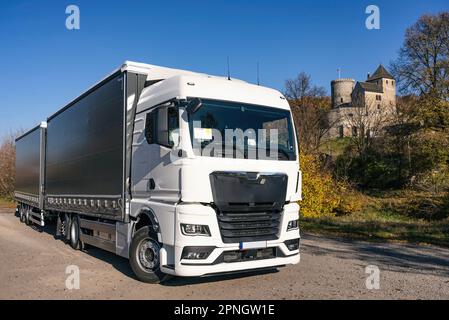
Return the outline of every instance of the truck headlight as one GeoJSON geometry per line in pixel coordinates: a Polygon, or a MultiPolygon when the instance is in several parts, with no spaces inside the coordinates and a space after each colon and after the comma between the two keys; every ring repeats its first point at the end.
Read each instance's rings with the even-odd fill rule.
{"type": "Polygon", "coordinates": [[[211,236],[210,231],[208,226],[206,225],[186,224],[181,224],[181,230],[184,235],[193,236],[211,236]]]}
{"type": "Polygon", "coordinates": [[[299,228],[298,225],[298,220],[291,220],[293,221],[289,221],[287,228],[287,231],[295,230],[299,228]]]}

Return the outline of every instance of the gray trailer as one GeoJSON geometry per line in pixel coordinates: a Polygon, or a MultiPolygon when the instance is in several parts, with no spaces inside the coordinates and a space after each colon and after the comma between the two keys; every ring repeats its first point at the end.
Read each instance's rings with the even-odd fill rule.
{"type": "Polygon", "coordinates": [[[109,78],[55,114],[48,118],[47,125],[45,193],[46,197],[45,208],[49,210],[75,212],[117,220],[124,220],[123,206],[125,173],[124,168],[125,127],[125,93],[123,87],[127,77],[120,73],[109,78]]]}
{"type": "Polygon", "coordinates": [[[125,211],[126,199],[130,197],[124,181],[129,180],[130,170],[130,142],[127,134],[133,130],[133,114],[138,99],[130,99],[138,96],[144,87],[147,76],[131,71],[124,65],[58,111],[41,124],[16,139],[16,183],[15,198],[19,205],[17,209],[22,221],[44,226],[46,218],[55,218],[57,222],[57,234],[67,239],[73,247],[78,247],[82,244],[91,244],[115,253],[124,254],[116,247],[116,222],[126,223],[130,221],[125,211]],[[70,236],[70,229],[82,231],[75,237],[70,236]]]}
{"type": "Polygon", "coordinates": [[[44,196],[45,166],[44,162],[45,160],[46,122],[42,122],[39,126],[33,128],[16,139],[16,160],[15,199],[19,202],[18,211],[20,215],[20,220],[28,224],[35,223],[44,226],[43,207],[44,209],[44,196]]]}

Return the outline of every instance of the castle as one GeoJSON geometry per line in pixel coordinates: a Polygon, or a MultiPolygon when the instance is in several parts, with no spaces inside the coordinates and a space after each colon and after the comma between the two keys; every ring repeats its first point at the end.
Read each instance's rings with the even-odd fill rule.
{"type": "Polygon", "coordinates": [[[376,135],[374,131],[386,125],[396,109],[396,82],[392,75],[387,71],[383,65],[380,65],[372,75],[368,74],[366,82],[357,82],[353,79],[343,78],[331,81],[331,98],[332,108],[329,114],[329,121],[331,128],[329,132],[329,138],[356,136],[363,134],[376,135]]]}

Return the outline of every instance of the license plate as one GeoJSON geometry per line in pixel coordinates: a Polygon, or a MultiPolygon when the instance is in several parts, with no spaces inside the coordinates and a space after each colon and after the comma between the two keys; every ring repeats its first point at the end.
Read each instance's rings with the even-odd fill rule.
{"type": "Polygon", "coordinates": [[[241,250],[252,249],[267,248],[267,242],[265,241],[257,241],[255,242],[240,242],[239,245],[239,249],[241,250]]]}

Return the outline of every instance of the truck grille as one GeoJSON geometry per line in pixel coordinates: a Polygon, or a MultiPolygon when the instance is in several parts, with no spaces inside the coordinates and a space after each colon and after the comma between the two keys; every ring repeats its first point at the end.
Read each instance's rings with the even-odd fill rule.
{"type": "Polygon", "coordinates": [[[223,242],[228,243],[271,240],[277,239],[278,235],[280,220],[280,212],[273,211],[269,212],[252,212],[238,213],[234,212],[222,213],[217,214],[218,222],[223,242]]]}

